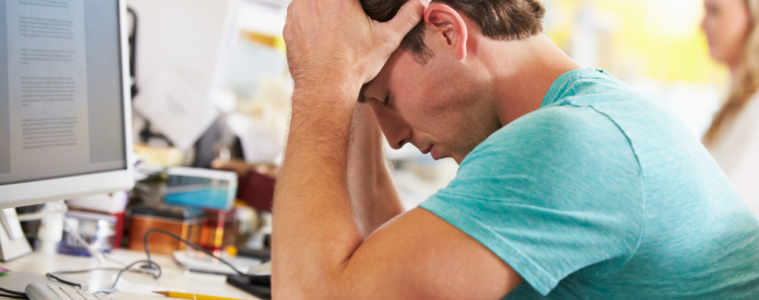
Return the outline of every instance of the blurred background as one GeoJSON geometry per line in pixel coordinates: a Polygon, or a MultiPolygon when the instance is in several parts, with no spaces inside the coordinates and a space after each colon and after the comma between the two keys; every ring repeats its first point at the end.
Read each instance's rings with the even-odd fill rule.
{"type": "Polygon", "coordinates": [[[660,100],[662,105],[669,107],[687,123],[696,135],[700,136],[706,129],[722,97],[722,87],[727,83],[727,72],[710,60],[706,40],[700,29],[700,22],[703,15],[703,5],[701,1],[674,0],[670,1],[641,0],[637,1],[571,0],[547,0],[546,30],[550,37],[582,65],[601,67],[653,97],[660,100]]]}

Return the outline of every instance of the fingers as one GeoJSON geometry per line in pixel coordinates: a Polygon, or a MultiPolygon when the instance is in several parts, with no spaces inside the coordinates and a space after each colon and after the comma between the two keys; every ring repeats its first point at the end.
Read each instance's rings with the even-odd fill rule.
{"type": "Polygon", "coordinates": [[[399,41],[421,21],[427,3],[429,3],[429,0],[409,0],[402,6],[394,18],[384,24],[394,35],[399,37],[399,41]]]}
{"type": "Polygon", "coordinates": [[[287,39],[289,34],[289,30],[291,25],[292,20],[294,17],[295,1],[291,1],[287,8],[287,12],[286,17],[285,24],[282,32],[283,38],[287,39]]]}

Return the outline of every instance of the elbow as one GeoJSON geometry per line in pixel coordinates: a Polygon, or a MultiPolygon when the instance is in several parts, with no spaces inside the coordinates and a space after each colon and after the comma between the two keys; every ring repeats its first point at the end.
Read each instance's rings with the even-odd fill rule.
{"type": "Polygon", "coordinates": [[[280,285],[275,285],[273,280],[272,283],[272,299],[277,300],[340,300],[344,299],[347,300],[351,298],[339,292],[328,284],[323,283],[319,284],[305,285],[301,283],[286,282],[280,285]]]}
{"type": "Polygon", "coordinates": [[[277,300],[347,300],[352,299],[349,294],[350,288],[346,289],[339,276],[328,275],[329,271],[313,276],[304,276],[306,272],[297,272],[301,274],[289,276],[277,276],[277,272],[272,272],[271,291],[272,299],[277,300]]]}

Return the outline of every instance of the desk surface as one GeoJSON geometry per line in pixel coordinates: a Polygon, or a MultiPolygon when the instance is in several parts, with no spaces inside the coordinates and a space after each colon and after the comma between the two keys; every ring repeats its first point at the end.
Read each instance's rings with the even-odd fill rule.
{"type": "MultiPolygon", "coordinates": [[[[161,255],[152,255],[153,259],[162,266],[163,275],[156,281],[149,275],[126,272],[120,279],[117,288],[118,292],[110,295],[108,299],[134,299],[147,300],[172,299],[151,293],[157,290],[171,290],[243,299],[259,299],[226,283],[224,276],[194,273],[187,271],[176,265],[169,256],[161,255]]],[[[100,264],[95,258],[69,256],[57,254],[48,255],[36,252],[7,263],[0,263],[1,266],[11,270],[8,276],[0,277],[0,286],[21,292],[30,281],[39,280],[45,280],[44,273],[54,271],[75,270],[99,267],[119,267],[117,263],[127,264],[137,260],[146,258],[144,252],[137,252],[125,250],[114,250],[108,257],[107,264],[100,264]]],[[[85,274],[65,275],[64,278],[82,283],[97,289],[104,288],[110,288],[117,272],[97,271],[85,274]]],[[[0,299],[9,299],[1,296],[0,299]]]]}

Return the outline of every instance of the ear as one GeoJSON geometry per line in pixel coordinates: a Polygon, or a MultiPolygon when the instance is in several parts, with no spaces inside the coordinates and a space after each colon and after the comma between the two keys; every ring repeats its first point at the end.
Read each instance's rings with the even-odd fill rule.
{"type": "Polygon", "coordinates": [[[466,23],[458,11],[443,3],[431,2],[425,10],[424,15],[424,19],[425,25],[432,35],[433,38],[440,38],[444,46],[450,47],[450,48],[459,60],[466,58],[467,54],[468,30],[466,23]]]}

